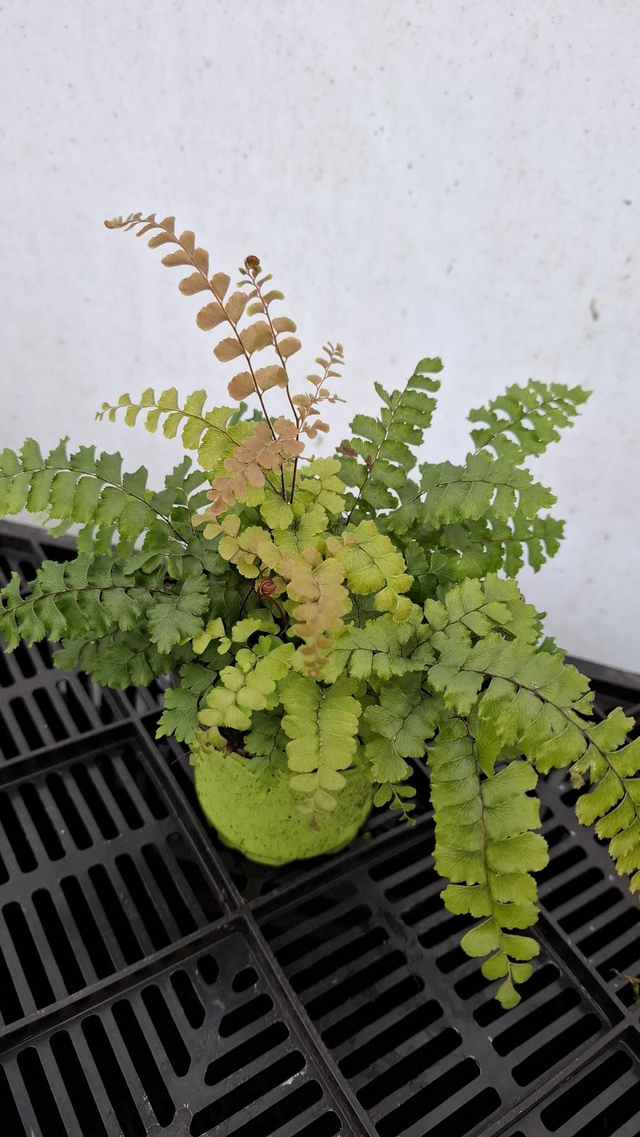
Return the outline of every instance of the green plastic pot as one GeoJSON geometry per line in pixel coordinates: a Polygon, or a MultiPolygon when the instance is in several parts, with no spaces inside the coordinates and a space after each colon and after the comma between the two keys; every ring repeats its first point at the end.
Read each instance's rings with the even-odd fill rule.
{"type": "Polygon", "coordinates": [[[276,769],[267,775],[267,783],[259,782],[250,769],[250,760],[234,754],[227,756],[216,750],[202,748],[193,755],[196,792],[204,813],[223,843],[242,852],[248,859],[262,864],[278,866],[298,860],[339,852],[353,840],[371,811],[373,790],[367,767],[360,766],[343,772],[347,783],[337,796],[337,805],[316,830],[311,827],[308,818],[296,809],[300,798],[289,787],[290,771],[276,769]]]}

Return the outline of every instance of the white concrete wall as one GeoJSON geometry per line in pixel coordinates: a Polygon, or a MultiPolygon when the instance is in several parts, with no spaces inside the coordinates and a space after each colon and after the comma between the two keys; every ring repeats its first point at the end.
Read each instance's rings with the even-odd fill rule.
{"type": "Polygon", "coordinates": [[[522,584],[527,597],[549,612],[548,629],[575,654],[640,671],[640,559],[638,498],[640,177],[638,141],[640,7],[631,0],[467,0],[259,0],[113,0],[8,0],[0,15],[2,181],[2,406],[0,446],[17,444],[28,433],[51,445],[62,434],[127,452],[130,469],[145,461],[155,477],[178,455],[178,443],[92,421],[96,406],[126,390],[175,385],[184,393],[204,384],[222,402],[228,373],[211,356],[211,340],[194,326],[197,299],[184,300],[156,254],[129,235],[104,231],[102,219],[133,210],[172,212],[212,251],[214,268],[233,268],[247,252],[258,252],[287,292],[287,311],[298,320],[308,360],[328,335],[345,342],[350,409],[335,409],[335,441],[353,411],[371,405],[371,380],[399,383],[421,355],[441,353],[446,364],[440,407],[425,456],[458,459],[466,452],[466,409],[529,377],[588,385],[595,393],[578,426],[537,464],[536,472],[560,497],[555,513],[568,519],[567,540],[556,560],[522,584]]]}

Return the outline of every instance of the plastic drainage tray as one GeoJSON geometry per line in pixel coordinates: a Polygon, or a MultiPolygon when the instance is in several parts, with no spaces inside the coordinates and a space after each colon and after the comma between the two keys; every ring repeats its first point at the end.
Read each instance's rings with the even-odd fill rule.
{"type": "MultiPolygon", "coordinates": [[[[40,645],[0,658],[0,1137],[361,1137],[494,1137],[540,1137],[631,1137],[640,1133],[640,1004],[631,981],[640,971],[640,908],[613,872],[606,850],[574,821],[575,792],[558,776],[541,787],[551,863],[540,877],[539,961],[517,1009],[503,1012],[477,969],[457,945],[467,920],[444,912],[432,863],[433,834],[426,769],[416,763],[417,823],[411,830],[379,812],[349,849],[338,857],[276,870],[255,866],[217,844],[196,808],[187,757],[177,745],[153,741],[162,688],[106,693],[82,677],[53,670],[49,650],[40,645]]],[[[29,580],[42,557],[66,558],[71,546],[15,524],[0,526],[0,578],[15,569],[29,580]]],[[[581,663],[594,680],[600,715],[616,704],[640,717],[640,678],[581,663]]]]}

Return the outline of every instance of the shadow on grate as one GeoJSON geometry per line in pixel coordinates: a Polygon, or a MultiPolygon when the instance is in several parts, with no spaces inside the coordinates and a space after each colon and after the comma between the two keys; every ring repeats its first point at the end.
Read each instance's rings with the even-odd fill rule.
{"type": "Polygon", "coordinates": [[[287,1017],[244,936],[239,931],[226,933],[208,946],[74,1018],[5,1053],[0,1074],[0,1112],[3,1137],[162,1137],[202,1137],[206,1134],[240,1137],[327,1137],[344,1132],[339,1116],[327,1101],[313,1061],[287,1022],[287,1017]]]}

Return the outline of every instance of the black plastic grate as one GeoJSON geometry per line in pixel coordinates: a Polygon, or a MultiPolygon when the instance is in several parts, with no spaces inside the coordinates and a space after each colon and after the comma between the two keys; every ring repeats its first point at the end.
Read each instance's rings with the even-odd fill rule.
{"type": "Polygon", "coordinates": [[[15,1022],[133,964],[217,919],[223,913],[218,893],[181,824],[147,772],[135,747],[125,741],[61,764],[59,751],[47,754],[55,760],[34,777],[9,782],[0,792],[0,1015],[4,1024],[15,1022]]]}
{"type": "MultiPolygon", "coordinates": [[[[188,756],[174,742],[153,739],[164,685],[123,692],[102,692],[81,675],[66,676],[52,668],[49,649],[41,645],[0,658],[0,1134],[4,1137],[270,1137],[465,1137],[539,1137],[630,1137],[640,1132],[640,1007],[632,980],[640,971],[640,907],[615,874],[605,848],[574,819],[575,791],[557,775],[541,787],[544,831],[550,845],[550,864],[540,875],[539,961],[518,1008],[504,1013],[458,942],[465,921],[443,911],[433,865],[427,770],[416,761],[417,825],[408,830],[387,813],[374,814],[353,846],[337,857],[275,869],[250,864],[215,840],[196,807],[188,756]]],[[[51,544],[34,529],[0,525],[0,576],[16,569],[27,581],[44,555],[65,558],[73,552],[70,543],[51,544]]],[[[592,667],[599,714],[617,705],[640,717],[640,679],[592,667]]]]}
{"type": "Polygon", "coordinates": [[[5,1053],[0,1078],[0,1113],[3,1137],[27,1137],[32,1133],[60,1137],[76,1133],[86,1137],[144,1137],[148,1134],[232,1134],[241,1137],[340,1133],[340,1117],[327,1107],[325,1092],[313,1059],[289,1019],[288,1011],[249,945],[242,924],[210,937],[205,945],[175,963],[112,994],[101,1003],[5,1053]]]}

